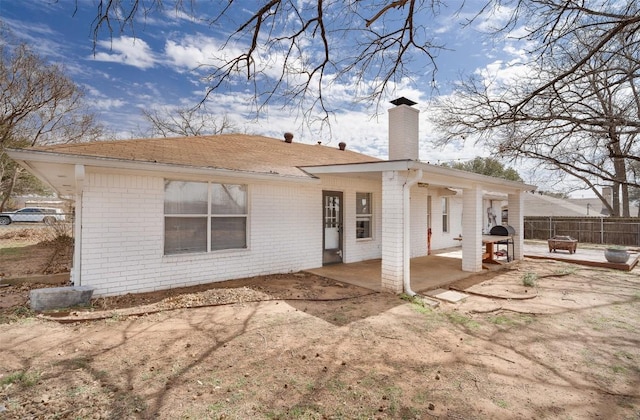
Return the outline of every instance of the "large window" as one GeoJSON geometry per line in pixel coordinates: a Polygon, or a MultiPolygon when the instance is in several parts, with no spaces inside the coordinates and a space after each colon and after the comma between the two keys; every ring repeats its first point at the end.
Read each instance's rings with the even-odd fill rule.
{"type": "Polygon", "coordinates": [[[449,232],[449,198],[447,197],[442,197],[442,230],[444,233],[449,232]]]}
{"type": "Polygon", "coordinates": [[[372,206],[371,193],[356,193],[356,239],[363,239],[372,238],[372,206]]]}
{"type": "Polygon", "coordinates": [[[171,254],[213,251],[217,250],[247,248],[247,187],[243,185],[177,181],[165,180],[165,189],[164,211],[165,217],[165,233],[164,250],[165,254],[171,254]]]}

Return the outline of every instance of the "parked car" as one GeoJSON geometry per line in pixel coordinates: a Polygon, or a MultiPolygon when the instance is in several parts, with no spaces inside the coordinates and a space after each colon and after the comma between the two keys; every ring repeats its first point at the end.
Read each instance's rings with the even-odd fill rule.
{"type": "Polygon", "coordinates": [[[14,222],[38,222],[51,223],[55,221],[60,221],[65,220],[65,215],[61,209],[53,208],[31,207],[26,207],[13,212],[6,212],[0,213],[0,225],[8,225],[14,222]]]}

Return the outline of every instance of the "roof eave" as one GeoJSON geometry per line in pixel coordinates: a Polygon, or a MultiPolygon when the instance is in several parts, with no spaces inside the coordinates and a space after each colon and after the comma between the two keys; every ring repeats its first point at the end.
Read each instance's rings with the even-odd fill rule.
{"type": "MultiPolygon", "coordinates": [[[[130,160],[93,156],[76,155],[46,151],[19,149],[7,149],[7,154],[16,161],[34,170],[30,162],[38,162],[68,165],[81,165],[92,167],[149,172],[155,172],[197,175],[213,175],[228,178],[238,178],[271,181],[278,181],[302,183],[316,183],[320,181],[314,176],[308,173],[304,176],[286,175],[275,173],[256,172],[208,167],[200,167],[185,165],[130,160]]],[[[44,181],[48,183],[45,177],[44,181]]]]}

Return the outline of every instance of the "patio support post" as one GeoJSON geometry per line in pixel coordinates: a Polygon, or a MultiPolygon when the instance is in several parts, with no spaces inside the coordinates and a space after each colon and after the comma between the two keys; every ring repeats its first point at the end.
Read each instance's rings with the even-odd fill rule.
{"type": "Polygon", "coordinates": [[[482,271],[482,248],[483,210],[482,205],[483,191],[477,186],[473,188],[468,188],[463,190],[463,202],[462,233],[463,237],[462,244],[462,270],[468,272],[478,272],[482,271]]]}
{"type": "Polygon", "coordinates": [[[85,165],[75,164],[75,198],[74,227],[74,252],[72,262],[71,277],[70,279],[73,285],[77,286],[81,286],[81,271],[82,249],[82,200],[85,177],[85,165]]]}
{"type": "Polygon", "coordinates": [[[524,257],[524,213],[523,215],[524,199],[523,192],[520,191],[512,194],[508,194],[508,225],[512,226],[515,230],[514,243],[514,254],[513,256],[514,260],[522,260],[524,257]]]}
{"type": "Polygon", "coordinates": [[[406,179],[396,171],[384,171],[382,175],[382,248],[381,275],[381,289],[393,293],[399,293],[403,292],[404,233],[403,214],[404,216],[403,199],[403,185],[406,179]]]}

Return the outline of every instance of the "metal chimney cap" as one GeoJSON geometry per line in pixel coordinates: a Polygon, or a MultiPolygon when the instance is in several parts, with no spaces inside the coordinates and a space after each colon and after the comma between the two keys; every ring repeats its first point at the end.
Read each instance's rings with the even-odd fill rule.
{"type": "Polygon", "coordinates": [[[401,105],[405,105],[412,106],[418,103],[404,97],[401,97],[391,101],[392,104],[397,106],[401,105]]]}

